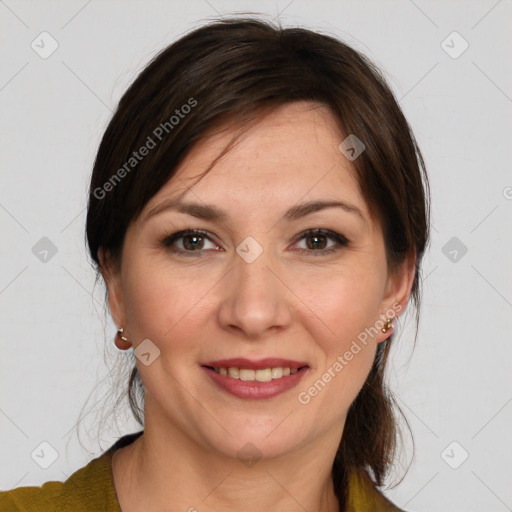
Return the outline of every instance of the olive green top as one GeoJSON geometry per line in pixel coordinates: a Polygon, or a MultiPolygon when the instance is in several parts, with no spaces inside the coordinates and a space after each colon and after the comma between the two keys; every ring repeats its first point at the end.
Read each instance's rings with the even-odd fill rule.
{"type": "MultiPolygon", "coordinates": [[[[117,497],[114,485],[111,465],[112,455],[116,450],[134,441],[142,432],[121,437],[110,449],[75,472],[64,482],[50,481],[39,487],[21,487],[8,491],[0,492],[0,512],[122,512],[117,497]]],[[[349,480],[349,496],[347,512],[403,512],[383,496],[375,487],[366,473],[362,471],[360,475],[352,474],[349,480]]]]}

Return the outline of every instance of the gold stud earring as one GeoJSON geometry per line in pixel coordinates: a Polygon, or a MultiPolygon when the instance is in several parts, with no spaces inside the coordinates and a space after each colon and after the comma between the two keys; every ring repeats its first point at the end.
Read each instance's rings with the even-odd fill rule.
{"type": "Polygon", "coordinates": [[[123,342],[127,342],[129,340],[124,336],[123,335],[124,331],[124,327],[123,329],[122,327],[118,329],[117,334],[123,342]]]}
{"type": "Polygon", "coordinates": [[[381,330],[384,333],[386,333],[389,329],[393,327],[393,318],[388,318],[387,322],[381,330]]]}

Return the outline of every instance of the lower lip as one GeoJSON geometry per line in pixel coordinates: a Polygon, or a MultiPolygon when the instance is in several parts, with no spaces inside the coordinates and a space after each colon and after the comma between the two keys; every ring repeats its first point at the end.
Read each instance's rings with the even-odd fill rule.
{"type": "Polygon", "coordinates": [[[295,387],[306,373],[308,368],[304,367],[295,373],[268,382],[248,381],[244,381],[226,376],[222,375],[207,367],[201,367],[217,386],[231,394],[239,398],[254,400],[271,398],[279,395],[295,387]]]}

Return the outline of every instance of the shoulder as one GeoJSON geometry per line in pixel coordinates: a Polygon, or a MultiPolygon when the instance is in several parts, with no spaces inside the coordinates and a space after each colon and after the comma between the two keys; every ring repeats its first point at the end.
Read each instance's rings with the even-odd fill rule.
{"type": "Polygon", "coordinates": [[[21,487],[8,491],[0,492],[0,512],[60,512],[64,511],[75,512],[121,512],[115,490],[112,472],[112,456],[115,451],[130,444],[144,433],[141,431],[123,436],[104,453],[73,473],[65,482],[48,482],[39,487],[21,487]]]}
{"type": "Polygon", "coordinates": [[[394,504],[382,494],[371,479],[366,471],[362,470],[350,472],[349,479],[349,503],[348,512],[406,512],[394,504]]]}
{"type": "Polygon", "coordinates": [[[105,453],[78,470],[74,473],[64,482],[50,481],[39,487],[21,487],[8,491],[0,492],[0,511],[5,512],[54,512],[66,510],[78,512],[120,511],[112,482],[111,469],[111,455],[105,453]]]}

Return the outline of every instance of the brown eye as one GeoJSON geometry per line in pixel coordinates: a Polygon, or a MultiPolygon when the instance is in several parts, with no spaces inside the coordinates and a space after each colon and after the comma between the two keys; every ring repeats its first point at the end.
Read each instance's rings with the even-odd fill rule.
{"type": "Polygon", "coordinates": [[[219,250],[218,246],[215,244],[207,233],[199,230],[188,229],[169,235],[164,236],[161,240],[162,245],[169,249],[173,252],[190,255],[195,252],[198,257],[209,249],[219,250]]]}
{"type": "Polygon", "coordinates": [[[304,251],[315,256],[319,256],[332,253],[340,249],[349,245],[347,238],[340,234],[329,230],[319,229],[315,229],[304,232],[300,235],[297,242],[299,250],[304,251]]]}
{"type": "Polygon", "coordinates": [[[191,250],[202,249],[204,245],[204,239],[202,236],[193,234],[195,235],[186,235],[182,237],[183,241],[183,245],[184,249],[189,250],[191,250]]]}
{"type": "Polygon", "coordinates": [[[307,247],[312,250],[319,249],[325,249],[327,245],[327,238],[325,235],[319,234],[321,235],[308,235],[306,238],[307,242],[306,243],[307,247]]]}

